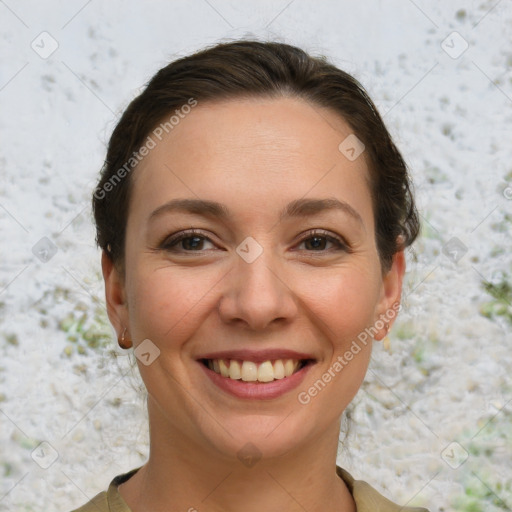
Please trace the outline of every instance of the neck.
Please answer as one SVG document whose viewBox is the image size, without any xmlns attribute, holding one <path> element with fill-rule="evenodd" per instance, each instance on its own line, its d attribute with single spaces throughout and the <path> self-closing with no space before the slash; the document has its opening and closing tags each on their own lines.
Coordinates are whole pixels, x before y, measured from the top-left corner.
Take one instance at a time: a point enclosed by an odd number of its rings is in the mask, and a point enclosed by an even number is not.
<svg viewBox="0 0 512 512">
<path fill-rule="evenodd" d="M 256 462 L 243 464 L 240 460 L 223 456 L 213 450 L 198 445 L 185 433 L 170 428 L 158 411 L 148 400 L 150 423 L 150 456 L 146 464 L 131 478 L 119 487 L 119 492 L 133 512 L 171 509 L 192 512 L 256 512 L 265 511 L 310 512 L 355 512 L 356 508 L 351 495 L 345 484 L 335 472 L 336 456 L 339 432 L 339 422 L 330 431 L 316 437 L 296 450 L 292 450 L 281 456 L 270 458 L 263 457 Z"/>
</svg>

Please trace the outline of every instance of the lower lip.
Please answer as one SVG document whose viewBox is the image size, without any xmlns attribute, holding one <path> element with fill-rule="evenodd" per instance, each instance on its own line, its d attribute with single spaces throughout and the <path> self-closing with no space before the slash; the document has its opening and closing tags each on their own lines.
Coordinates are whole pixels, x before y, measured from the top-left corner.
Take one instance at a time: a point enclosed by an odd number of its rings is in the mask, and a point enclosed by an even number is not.
<svg viewBox="0 0 512 512">
<path fill-rule="evenodd" d="M 309 363 L 291 376 L 265 383 L 257 382 L 247 382 L 240 380 L 236 380 L 225 377 L 208 368 L 200 362 L 198 363 L 205 373 L 215 385 L 224 391 L 238 398 L 260 400 L 267 399 L 273 399 L 281 396 L 299 386 L 312 366 L 314 365 Z"/>
</svg>

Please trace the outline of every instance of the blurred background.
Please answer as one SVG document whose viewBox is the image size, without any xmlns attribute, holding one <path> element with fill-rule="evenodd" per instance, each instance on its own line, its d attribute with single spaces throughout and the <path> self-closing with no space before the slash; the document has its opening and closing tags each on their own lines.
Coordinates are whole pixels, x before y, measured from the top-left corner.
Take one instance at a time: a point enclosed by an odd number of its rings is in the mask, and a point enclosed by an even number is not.
<svg viewBox="0 0 512 512">
<path fill-rule="evenodd" d="M 369 91 L 411 169 L 423 225 L 420 239 L 409 251 L 402 312 L 391 333 L 391 350 L 376 343 L 366 380 L 349 410 L 350 432 L 340 436 L 339 464 L 400 504 L 428 506 L 431 511 L 499 511 L 512 509 L 512 351 L 512 143 L 512 2 L 508 0 L 455 1 L 399 0 L 338 1 L 288 0 L 245 1 L 210 0 L 170 1 L 0 0 L 0 511 L 71 510 L 106 488 L 113 476 L 144 464 L 149 449 L 144 391 L 131 354 L 120 350 L 106 316 L 98 252 L 91 220 L 90 197 L 105 156 L 105 146 L 119 115 L 155 72 L 170 61 L 217 42 L 248 36 L 296 44 L 314 55 L 324 55 L 337 66 L 355 75 Z"/>
</svg>

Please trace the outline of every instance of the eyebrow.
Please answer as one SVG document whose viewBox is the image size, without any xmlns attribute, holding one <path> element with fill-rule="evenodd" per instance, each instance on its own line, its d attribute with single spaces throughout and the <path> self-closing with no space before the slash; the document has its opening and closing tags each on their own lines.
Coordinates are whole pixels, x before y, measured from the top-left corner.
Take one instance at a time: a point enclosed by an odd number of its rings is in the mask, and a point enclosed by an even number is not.
<svg viewBox="0 0 512 512">
<path fill-rule="evenodd" d="M 280 212 L 279 217 L 280 221 L 293 217 L 305 217 L 322 213 L 326 211 L 341 211 L 350 216 L 364 226 L 364 223 L 361 216 L 352 206 L 345 202 L 335 198 L 317 199 L 310 199 L 302 198 L 291 202 Z M 209 200 L 190 198 L 174 199 L 160 206 L 151 213 L 149 220 L 166 213 L 177 211 L 226 220 L 231 216 L 229 209 L 221 203 Z"/>
</svg>

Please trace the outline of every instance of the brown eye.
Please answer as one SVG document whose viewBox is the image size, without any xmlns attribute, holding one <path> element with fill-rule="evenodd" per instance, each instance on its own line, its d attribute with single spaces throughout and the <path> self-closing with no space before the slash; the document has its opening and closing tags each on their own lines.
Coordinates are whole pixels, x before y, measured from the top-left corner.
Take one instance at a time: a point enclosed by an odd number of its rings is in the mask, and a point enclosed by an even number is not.
<svg viewBox="0 0 512 512">
<path fill-rule="evenodd" d="M 301 240 L 300 244 L 305 244 L 306 250 L 315 252 L 331 252 L 328 250 L 326 250 L 326 245 L 330 243 L 335 246 L 334 250 L 343 250 L 349 252 L 349 247 L 342 239 L 323 232 L 315 232 L 310 234 Z"/>
<path fill-rule="evenodd" d="M 160 246 L 161 249 L 173 252 L 204 252 L 204 244 L 210 242 L 213 246 L 213 242 L 207 237 L 195 231 L 190 231 L 186 232 L 183 232 L 175 236 L 166 239 Z"/>
</svg>

